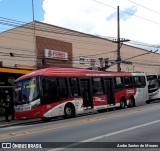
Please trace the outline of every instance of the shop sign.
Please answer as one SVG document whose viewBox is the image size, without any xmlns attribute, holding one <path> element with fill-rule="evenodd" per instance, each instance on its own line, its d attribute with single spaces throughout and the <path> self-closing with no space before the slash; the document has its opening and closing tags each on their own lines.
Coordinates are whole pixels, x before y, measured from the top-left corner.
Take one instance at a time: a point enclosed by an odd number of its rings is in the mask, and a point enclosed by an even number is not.
<svg viewBox="0 0 160 151">
<path fill-rule="evenodd" d="M 96 58 L 89 58 L 81 56 L 77 57 L 74 57 L 74 63 L 78 64 L 82 64 L 88 66 L 99 67 L 99 60 Z"/>
<path fill-rule="evenodd" d="M 55 59 L 62 60 L 68 60 L 68 53 L 61 51 L 46 49 L 45 50 L 45 58 Z"/>
</svg>

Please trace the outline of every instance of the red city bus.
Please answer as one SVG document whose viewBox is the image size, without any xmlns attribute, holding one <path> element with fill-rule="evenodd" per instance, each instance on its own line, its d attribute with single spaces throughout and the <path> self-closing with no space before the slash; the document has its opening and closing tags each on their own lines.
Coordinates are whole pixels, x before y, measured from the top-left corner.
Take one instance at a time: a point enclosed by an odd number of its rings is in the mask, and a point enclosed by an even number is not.
<svg viewBox="0 0 160 151">
<path fill-rule="evenodd" d="M 128 107 L 132 107 L 137 105 L 142 104 L 148 100 L 148 87 L 145 73 L 108 72 L 81 69 L 67 68 L 45 68 L 33 72 L 29 74 L 23 76 L 19 78 L 15 81 L 15 115 L 17 120 L 22 119 L 36 118 L 40 118 L 45 121 L 49 121 L 52 117 L 61 116 L 68 118 L 76 116 L 76 115 L 93 111 L 98 111 L 100 112 L 107 109 L 119 107 L 123 108 Z"/>
</svg>

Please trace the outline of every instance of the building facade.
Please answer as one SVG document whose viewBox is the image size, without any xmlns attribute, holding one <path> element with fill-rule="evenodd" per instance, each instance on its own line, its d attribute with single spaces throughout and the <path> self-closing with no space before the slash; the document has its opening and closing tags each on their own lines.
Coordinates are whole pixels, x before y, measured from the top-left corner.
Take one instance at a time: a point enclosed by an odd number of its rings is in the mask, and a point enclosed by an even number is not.
<svg viewBox="0 0 160 151">
<path fill-rule="evenodd" d="M 20 67 L 37 69 L 47 67 L 59 67 L 90 68 L 95 69 L 99 68 L 103 68 L 106 64 L 110 67 L 105 70 L 110 71 L 117 71 L 116 58 L 117 60 L 117 44 L 112 41 L 108 39 L 79 32 L 40 22 L 36 21 L 13 29 L 5 32 L 0 33 L 0 56 L 1 66 L 4 67 L 18 68 Z M 160 61 L 160 55 L 157 53 L 151 53 L 146 50 L 122 44 L 120 51 L 122 61 L 121 66 L 121 71 L 130 72 L 144 72 L 149 74 L 154 73 L 160 73 L 160 66 L 159 68 Z"/>
</svg>

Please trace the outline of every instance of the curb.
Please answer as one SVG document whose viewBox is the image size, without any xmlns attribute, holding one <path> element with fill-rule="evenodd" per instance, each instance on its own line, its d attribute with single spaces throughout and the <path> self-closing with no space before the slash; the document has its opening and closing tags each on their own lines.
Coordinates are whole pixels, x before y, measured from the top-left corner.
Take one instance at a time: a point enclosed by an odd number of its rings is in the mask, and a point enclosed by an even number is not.
<svg viewBox="0 0 160 151">
<path fill-rule="evenodd" d="M 0 128 L 3 128 L 12 126 L 24 124 L 28 124 L 34 122 L 32 123 L 36 122 L 40 122 L 39 123 L 43 121 L 40 119 L 29 119 L 31 120 L 22 121 L 18 120 L 7 122 L 5 122 L 5 119 L 4 122 L 6 123 L 1 124 L 0 123 Z"/>
</svg>

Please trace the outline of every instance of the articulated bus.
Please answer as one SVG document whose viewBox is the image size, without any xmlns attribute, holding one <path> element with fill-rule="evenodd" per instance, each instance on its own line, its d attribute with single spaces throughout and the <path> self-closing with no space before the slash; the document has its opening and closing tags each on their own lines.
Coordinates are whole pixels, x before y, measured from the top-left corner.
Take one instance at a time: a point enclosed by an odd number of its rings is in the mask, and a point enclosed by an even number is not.
<svg viewBox="0 0 160 151">
<path fill-rule="evenodd" d="M 160 74 L 155 74 L 151 75 L 147 75 L 148 87 L 149 100 L 146 102 L 149 103 L 156 100 L 160 99 Z"/>
<path fill-rule="evenodd" d="M 96 111 L 101 112 L 108 109 L 113 109 L 117 107 L 122 108 L 129 107 L 133 107 L 145 103 L 148 99 L 148 88 L 146 75 L 143 73 L 123 73 L 98 71 L 81 69 L 67 68 L 45 68 L 33 72 L 29 74 L 23 76 L 19 78 L 15 81 L 15 115 L 17 120 L 22 119 L 36 118 L 40 118 L 45 121 L 49 121 L 52 117 L 62 116 L 66 118 L 74 117 L 78 114 L 88 113 L 89 112 Z"/>
</svg>

